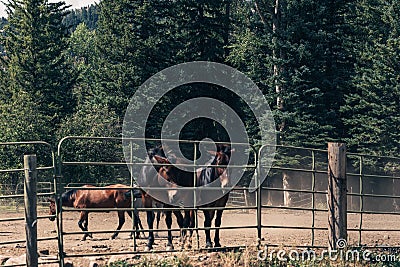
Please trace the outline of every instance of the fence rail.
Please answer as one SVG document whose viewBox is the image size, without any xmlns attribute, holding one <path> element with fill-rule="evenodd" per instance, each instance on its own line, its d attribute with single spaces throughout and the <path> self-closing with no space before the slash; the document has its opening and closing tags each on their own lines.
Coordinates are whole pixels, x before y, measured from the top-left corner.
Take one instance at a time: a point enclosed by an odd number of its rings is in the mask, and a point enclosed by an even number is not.
<svg viewBox="0 0 400 267">
<path fill-rule="evenodd" d="M 15 224 L 25 220 L 24 211 L 24 176 L 25 168 L 23 164 L 24 155 L 29 154 L 36 154 L 38 160 L 36 169 L 37 173 L 36 191 L 37 203 L 40 209 L 42 208 L 46 197 L 54 196 L 56 194 L 55 167 L 56 160 L 52 147 L 49 143 L 41 141 L 29 141 L 25 142 L 0 142 L 0 154 L 8 161 L 4 162 L 0 162 L 1 166 L 0 175 L 0 228 L 14 234 L 8 234 L 0 236 L 0 247 L 15 246 L 25 246 L 27 238 L 21 239 L 25 229 L 15 227 L 14 233 L 8 229 Z M 40 236 L 36 239 L 39 245 L 43 242 L 52 240 L 57 241 L 57 235 L 49 236 Z M 35 225 L 41 224 L 42 220 L 50 218 L 49 216 L 37 215 Z M 52 263 L 60 263 L 60 260 L 55 261 L 43 261 L 41 264 Z M 23 266 L 27 264 L 9 264 L 4 266 Z M 10 216 L 10 212 L 13 214 L 21 214 L 18 217 Z"/>
<path fill-rule="evenodd" d="M 278 146 L 275 161 L 270 170 L 264 156 L 270 151 L 271 145 L 265 145 L 257 149 L 250 147 L 252 161 L 245 165 L 234 167 L 246 170 L 245 180 L 241 180 L 231 193 L 227 208 L 219 208 L 228 211 L 227 216 L 244 212 L 255 219 L 246 223 L 217 227 L 199 227 L 201 211 L 214 208 L 187 208 L 196 212 L 196 230 L 197 245 L 194 249 L 201 250 L 206 249 L 200 244 L 198 231 L 209 229 L 222 229 L 222 236 L 225 231 L 249 231 L 254 233 L 254 239 L 259 245 L 322 248 L 328 248 L 328 224 L 321 225 L 321 218 L 327 219 L 329 214 L 328 201 L 328 150 L 302 148 L 300 147 Z M 400 234 L 400 229 L 367 225 L 367 216 L 385 215 L 390 216 L 400 215 L 400 170 L 400 158 L 392 157 L 380 157 L 360 154 L 346 153 L 347 172 L 347 191 L 346 196 L 348 204 L 346 216 L 358 216 L 354 224 L 348 225 L 346 230 L 356 246 L 387 247 L 396 244 L 384 244 L 380 245 L 369 243 L 366 234 L 384 231 L 393 234 Z M 42 183 L 43 189 L 38 195 L 39 199 L 50 196 L 60 196 L 61 189 L 79 189 L 82 185 L 79 180 L 69 176 L 72 173 L 86 172 L 94 177 L 104 171 L 112 177 L 130 177 L 128 178 L 119 178 L 118 182 L 125 181 L 128 190 L 134 188 L 134 175 L 130 175 L 129 168 L 134 165 L 143 166 L 143 162 L 125 162 L 121 152 L 116 156 L 109 151 L 120 148 L 121 138 L 105 137 L 73 137 L 63 138 L 58 144 L 56 156 L 52 155 L 53 161 L 52 166 L 40 166 L 39 171 L 54 171 L 53 181 L 47 181 Z M 106 255 L 114 255 L 148 253 L 139 248 L 135 236 L 131 242 L 132 250 L 95 253 L 78 253 L 70 248 L 69 243 L 65 241 L 65 237 L 83 234 L 79 231 L 66 231 L 63 213 L 83 210 L 94 212 L 125 210 L 133 211 L 166 210 L 158 208 L 137 208 L 133 207 L 122 209 L 79 209 L 63 208 L 57 211 L 57 237 L 39 238 L 39 240 L 57 240 L 59 264 L 63 266 L 66 258 Z M 308 240 L 304 239 L 301 243 L 291 243 L 283 237 L 280 241 L 269 241 L 268 237 L 279 230 L 308 233 Z M 309 219 L 307 223 L 299 224 L 289 221 L 277 223 L 272 214 L 281 214 L 290 218 L 300 212 Z M 93 155 L 95 160 L 87 161 L 83 157 L 73 158 L 82 147 L 89 147 L 97 153 Z M 18 190 L 11 192 L 0 193 L 0 203 L 24 197 Z M 267 174 L 267 179 L 261 184 L 256 184 L 254 188 L 248 188 L 248 182 L 254 174 L 262 176 Z M 193 158 L 196 158 L 198 141 L 184 141 L 185 145 L 192 146 Z M 0 171 L 0 175 L 4 173 L 23 172 L 24 168 L 9 168 Z M 0 243 L 1 246 L 25 242 L 22 240 L 7 240 Z M 0 218 L 0 223 L 22 220 L 22 218 Z M 115 233 L 113 230 L 105 230 L 90 231 L 95 234 Z M 102 148 L 113 148 L 106 153 L 110 158 L 104 157 Z M 27 145 L 24 143 L 0 143 L 0 145 Z M 132 233 L 133 229 L 118 231 L 122 233 Z M 152 231 L 161 233 L 167 231 L 163 229 L 156 229 Z M 321 235 L 326 237 L 322 243 L 318 239 Z M 38 216 L 39 220 L 52 216 Z M 182 230 L 175 227 L 171 230 L 175 232 Z M 99 190 L 105 187 L 98 187 L 88 190 Z M 147 228 L 137 232 L 148 233 Z M 204 165 L 188 165 L 196 168 Z M 173 208 L 169 210 L 184 210 L 181 208 Z M 101 185 L 111 184 L 109 180 Z M 178 190 L 192 190 L 190 187 Z M 160 141 L 151 138 L 151 142 Z"/>
</svg>

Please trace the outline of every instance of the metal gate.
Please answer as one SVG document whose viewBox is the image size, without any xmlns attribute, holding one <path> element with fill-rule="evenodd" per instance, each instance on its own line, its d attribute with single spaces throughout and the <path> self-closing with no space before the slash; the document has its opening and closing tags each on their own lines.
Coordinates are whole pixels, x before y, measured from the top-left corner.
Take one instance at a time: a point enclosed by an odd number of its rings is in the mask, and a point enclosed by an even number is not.
<svg viewBox="0 0 400 267">
<path fill-rule="evenodd" d="M 59 161 L 58 170 L 59 186 L 64 188 L 64 190 L 77 189 L 81 189 L 80 178 L 75 175 L 78 170 L 80 174 L 87 173 L 85 179 L 98 187 L 89 190 L 99 190 L 104 189 L 103 185 L 119 183 L 127 184 L 126 190 L 135 188 L 135 183 L 134 178 L 129 171 L 129 166 L 136 165 L 143 166 L 144 163 L 131 160 L 132 161 L 127 163 L 122 155 L 121 138 L 103 137 L 82 137 L 73 136 L 63 138 L 59 143 L 57 153 Z M 154 251 L 148 252 L 143 251 L 144 246 L 138 246 L 135 234 L 130 242 L 130 248 L 123 251 L 117 250 L 98 253 L 76 253 L 68 244 L 64 239 L 78 235 L 82 235 L 82 231 L 66 231 L 63 225 L 65 214 L 71 212 L 76 212 L 76 209 L 67 208 L 63 208 L 59 211 L 60 255 L 62 263 L 67 258 L 96 256 L 101 255 L 123 255 L 141 253 L 165 252 L 165 249 L 158 249 Z M 237 146 L 247 146 L 244 148 L 250 150 L 252 163 L 242 166 L 232 166 L 235 168 L 245 168 L 249 176 L 255 172 L 257 159 L 256 150 L 247 144 L 234 144 Z M 200 211 L 210 209 L 219 209 L 217 208 L 195 208 L 196 219 L 195 222 L 195 249 L 205 249 L 200 245 L 199 232 L 205 230 L 206 228 L 199 226 Z M 179 140 L 180 144 L 183 146 L 183 150 L 192 155 L 195 160 L 197 156 L 199 141 L 193 141 Z M 224 208 L 227 212 L 237 210 L 257 210 L 254 202 L 252 206 L 229 206 Z M 241 225 L 239 226 L 222 226 L 217 228 L 223 230 L 248 229 L 256 229 L 256 225 Z M 84 152 L 89 146 L 92 151 L 99 151 L 89 155 L 91 160 L 87 158 L 82 158 L 77 151 Z M 89 232 L 95 235 L 112 233 L 113 231 L 103 229 Z M 115 211 L 118 209 L 79 209 L 94 212 Z M 130 148 L 136 147 L 138 141 L 143 141 L 143 139 L 139 138 L 130 140 Z M 159 139 L 146 139 L 146 142 L 153 144 L 160 143 Z M 238 186 L 233 189 L 238 191 L 249 190 L 246 186 Z M 150 209 L 138 208 L 132 206 L 131 210 L 138 211 L 145 211 Z M 133 229 L 127 230 L 120 230 L 119 233 L 131 233 Z M 205 165 L 194 164 L 187 167 L 197 168 Z M 165 233 L 165 229 L 155 229 L 154 232 Z M 176 233 L 182 230 L 174 226 L 172 231 Z M 102 154 L 101 151 L 114 151 L 115 153 Z M 168 210 L 183 210 L 183 208 L 172 208 Z M 140 230 L 146 234 L 149 230 Z M 178 140 L 163 140 L 165 142 Z M 207 229 L 216 229 L 215 226 Z M 150 210 L 157 210 L 157 208 L 153 208 Z M 98 178 L 100 174 L 103 178 Z"/>
<path fill-rule="evenodd" d="M 259 237 L 265 240 L 264 244 L 271 247 L 291 247 L 328 249 L 328 208 L 327 204 L 328 174 L 328 150 L 323 150 L 289 146 L 277 146 L 276 158 L 266 181 L 259 189 L 258 216 Z M 347 218 L 348 246 L 379 249 L 389 247 L 394 248 L 399 247 L 398 242 L 400 238 L 400 227 L 396 223 L 400 214 L 400 158 L 351 153 L 347 153 Z M 259 151 L 258 164 L 259 172 L 263 173 L 263 151 L 269 147 L 264 145 Z M 285 216 L 287 220 L 275 222 L 277 216 Z M 279 230 L 282 237 L 276 239 L 274 235 Z M 296 236 L 296 238 L 285 238 L 285 236 Z M 299 218 L 307 218 L 307 220 L 299 220 Z"/>
<path fill-rule="evenodd" d="M 252 235 L 248 240 L 243 240 L 243 244 L 229 244 L 223 249 L 230 249 L 247 246 L 253 244 L 272 246 L 284 246 L 304 248 L 327 248 L 327 220 L 328 212 L 326 203 L 327 187 L 327 150 L 312 149 L 286 146 L 278 146 L 275 160 L 270 172 L 264 155 L 269 153 L 271 146 L 265 145 L 258 149 L 248 147 L 252 152 L 251 163 L 234 167 L 246 169 L 244 179 L 233 189 L 247 196 L 246 204 L 232 201 L 232 205 L 225 207 L 228 223 L 221 226 L 222 234 L 246 231 Z M 10 156 L 6 161 L 13 165 L 0 171 L 3 181 L 10 177 L 17 177 L 23 172 L 21 155 L 27 152 L 37 152 L 39 163 L 39 181 L 47 191 L 38 193 L 39 199 L 56 196 L 68 189 L 80 189 L 83 181 L 100 186 L 97 189 L 103 189 L 106 184 L 122 183 L 127 184 L 128 189 L 134 188 L 134 179 L 128 167 L 141 162 L 125 162 L 122 150 L 121 138 L 103 137 L 65 137 L 58 143 L 57 156 L 53 154 L 51 146 L 44 142 L 28 142 L 0 143 L 1 152 L 9 155 L 12 147 L 18 147 L 20 155 L 14 158 Z M 388 218 L 396 218 L 400 213 L 400 174 L 400 158 L 347 153 L 348 194 L 348 216 L 354 224 L 348 225 L 349 241 L 352 246 L 381 248 L 396 247 L 396 240 L 400 240 L 400 228 L 387 226 L 379 221 L 377 216 L 393 216 Z M 76 209 L 64 208 L 57 211 L 57 233 L 49 236 L 39 236 L 38 242 L 55 240 L 58 248 L 58 258 L 49 260 L 63 266 L 65 259 L 77 257 L 93 256 L 122 255 L 143 253 L 166 252 L 162 248 L 151 252 L 144 252 L 141 242 L 134 237 L 123 251 L 117 248 L 94 253 L 78 252 L 73 247 L 71 240 L 82 234 L 76 225 L 77 219 L 73 221 L 73 227 L 65 227 L 66 217 L 77 218 Z M 19 201 L 23 196 L 19 190 L 21 183 L 10 178 L 12 186 L 1 186 L 0 202 L 2 207 L 17 209 Z M 201 243 L 204 229 L 217 229 L 201 227 L 201 211 L 207 208 L 196 208 L 195 250 L 205 250 Z M 7 246 L 13 245 L 20 246 L 26 241 L 21 238 L 15 238 L 7 233 L 3 233 L 0 245 Z M 269 176 L 260 187 L 249 188 L 248 181 L 253 174 Z M 5 216 L 0 219 L 0 224 L 10 225 L 19 223 L 25 219 L 19 216 L 10 217 L 5 209 Z M 196 159 L 199 141 L 180 141 L 187 146 L 187 150 Z M 387 236 L 386 241 L 376 244 L 370 242 L 373 233 Z M 229 218 L 238 218 L 245 215 L 249 220 L 241 224 L 229 224 Z M 38 224 L 50 217 L 44 208 L 40 212 Z M 97 235 L 114 233 L 109 228 L 89 232 Z M 95 212 L 114 212 L 118 209 L 86 209 Z M 284 236 L 274 236 L 277 230 L 286 231 Z M 147 209 L 132 206 L 129 210 L 143 211 Z M 280 216 L 289 218 L 277 223 L 276 218 Z M 131 233 L 133 228 L 125 229 L 119 233 Z M 301 239 L 292 239 L 287 236 L 305 236 Z M 149 139 L 148 142 L 154 144 L 160 141 Z M 166 230 L 160 229 L 154 231 L 163 234 Z M 180 229 L 176 227 L 172 229 L 176 234 Z M 136 140 L 132 140 L 132 148 L 136 145 Z M 299 221 L 300 216 L 304 221 Z"/>
<path fill-rule="evenodd" d="M 40 141 L 30 141 L 28 142 L 4 142 L 0 143 L 0 156 L 2 159 L 0 169 L 0 202 L 1 214 L 0 221 L 1 229 L 4 229 L 0 237 L 1 255 L 8 255 L 7 251 L 10 246 L 14 246 L 14 249 L 24 251 L 25 243 L 25 231 L 23 222 L 26 218 L 23 216 L 24 204 L 24 178 L 23 155 L 29 153 L 34 153 L 38 155 L 38 190 L 37 194 L 38 200 L 38 220 L 37 224 L 40 225 L 51 216 L 47 215 L 46 198 L 56 195 L 55 178 L 55 158 L 53 152 L 52 146 L 48 143 Z M 42 243 L 46 241 L 52 241 L 57 242 L 58 238 L 56 234 L 42 231 L 38 233 L 38 245 L 43 249 Z M 41 263 L 59 263 L 58 258 L 49 258 L 42 259 Z M 8 264 L 5 266 L 20 266 L 22 265 Z"/>
</svg>

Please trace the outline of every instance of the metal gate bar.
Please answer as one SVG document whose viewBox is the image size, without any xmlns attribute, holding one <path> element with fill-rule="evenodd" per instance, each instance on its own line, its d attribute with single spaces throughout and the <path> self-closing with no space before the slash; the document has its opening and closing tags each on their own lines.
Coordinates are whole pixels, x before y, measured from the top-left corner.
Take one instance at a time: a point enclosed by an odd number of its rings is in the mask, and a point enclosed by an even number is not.
<svg viewBox="0 0 400 267">
<path fill-rule="evenodd" d="M 196 208 L 196 226 L 195 230 L 216 229 L 226 230 L 241 229 L 253 229 L 257 230 L 258 241 L 260 244 L 262 236 L 261 229 L 275 229 L 310 230 L 311 234 L 311 245 L 296 247 L 303 247 L 326 248 L 326 246 L 321 246 L 315 245 L 315 231 L 326 231 L 328 227 L 315 227 L 315 212 L 326 212 L 326 209 L 316 208 L 316 196 L 326 194 L 326 192 L 316 189 L 316 174 L 325 174 L 326 170 L 319 170 L 316 166 L 318 162 L 315 153 L 326 153 L 326 150 L 310 149 L 296 147 L 282 146 L 278 146 L 278 148 L 286 149 L 301 150 L 311 154 L 311 166 L 309 169 L 305 168 L 294 168 L 282 166 L 273 166 L 271 170 L 288 171 L 299 173 L 306 173 L 311 175 L 311 189 L 293 189 L 261 186 L 257 184 L 255 193 L 256 205 L 244 207 L 225 207 L 224 210 L 256 210 L 256 225 L 251 225 L 224 227 L 198 227 L 197 212 L 200 210 L 207 210 L 207 208 Z M 359 192 L 352 192 L 348 193 L 348 197 L 358 197 L 360 201 L 359 210 L 348 210 L 348 214 L 360 214 L 359 224 L 357 228 L 349 228 L 348 232 L 358 232 L 358 245 L 362 246 L 362 232 L 378 232 L 382 231 L 393 232 L 399 232 L 400 229 L 370 228 L 365 228 L 364 223 L 364 214 L 383 215 L 400 215 L 400 212 L 392 211 L 375 211 L 365 209 L 365 198 L 394 199 L 392 200 L 400 199 L 400 195 L 391 194 L 385 194 L 367 193 L 365 189 L 366 185 L 365 179 L 370 178 L 376 178 L 395 181 L 400 179 L 400 177 L 394 175 L 370 174 L 365 171 L 365 158 L 372 158 L 389 160 L 400 162 L 400 158 L 394 157 L 384 157 L 361 154 L 347 153 L 348 157 L 358 159 L 358 173 L 354 173 L 348 172 L 347 175 L 351 177 L 359 177 Z M 54 192 L 46 193 L 40 193 L 39 196 L 49 196 L 54 195 L 59 196 L 58 188 L 63 179 L 62 166 L 130 166 L 130 163 L 122 162 L 88 162 L 62 161 L 62 157 L 61 150 L 63 142 L 73 139 L 92 140 L 121 140 L 121 138 L 105 137 L 66 137 L 61 140 L 57 149 L 59 159 L 57 171 L 56 169 L 56 158 L 53 153 L 51 147 L 48 143 L 39 141 L 27 142 L 14 142 L 0 143 L 0 146 L 44 145 L 49 147 L 52 155 L 52 166 L 42 166 L 37 169 L 41 171 L 50 170 L 54 170 Z M 303 227 L 297 226 L 266 225 L 262 223 L 262 213 L 264 209 L 294 210 L 311 212 L 311 225 Z M 311 207 L 285 207 L 273 205 L 263 205 L 261 202 L 263 193 L 267 193 L 272 191 L 311 194 Z M 65 208 L 57 212 L 57 237 L 39 238 L 39 241 L 52 240 L 58 239 L 60 265 L 63 265 L 63 261 L 65 257 L 79 257 L 99 254 L 64 254 L 63 235 L 69 235 L 80 234 L 83 232 L 74 232 L 64 233 L 62 230 L 62 212 L 76 211 L 79 209 L 71 209 Z M 257 175 L 261 175 L 263 167 L 262 162 L 262 152 L 268 148 L 268 145 L 262 147 L 257 151 L 254 164 L 242 166 L 232 166 L 232 167 L 252 169 L 257 168 Z M 0 173 L 15 173 L 24 171 L 24 168 L 12 168 L 4 170 L 0 170 Z M 136 251 L 136 244 L 134 244 L 134 251 L 128 252 L 113 252 L 107 254 L 111 255 L 146 253 Z M 0 245 L 6 245 L 22 243 L 26 240 L 11 240 L 13 241 L 0 242 Z M 25 218 L 20 217 L 16 218 L 0 218 L 0 222 L 15 221 L 23 220 Z M 4 195 L 0 195 L 0 199 L 9 199 L 22 197 L 23 195 L 17 194 L 12 196 Z M 181 141 L 194 144 L 194 152 L 197 153 L 197 149 L 196 145 L 200 141 Z M 104 231 L 96 231 L 92 233 L 113 233 L 114 231 L 106 230 Z M 65 189 L 78 189 L 79 187 L 66 186 Z M 145 211 L 150 209 L 140 208 L 136 208 L 137 211 Z M 39 216 L 38 219 L 44 219 L 52 216 Z M 133 189 L 132 176 L 131 183 L 127 189 Z M 115 211 L 115 209 L 100 209 L 103 211 Z M 130 162 L 133 164 L 144 166 L 146 164 Z M 184 165 L 187 166 L 200 167 L 205 165 Z M 121 230 L 120 233 L 131 232 L 131 230 Z M 99 209 L 86 209 L 89 211 L 100 211 Z M 149 230 L 139 230 L 139 232 L 149 232 Z M 166 230 L 152 230 L 155 232 L 161 232 Z M 149 141 L 159 141 L 156 139 L 149 139 Z M 173 231 L 178 231 L 181 229 L 170 229 Z M 191 188 L 182 190 L 193 190 Z M 376 248 L 381 246 L 370 246 Z M 269 244 L 269 246 L 274 246 L 274 244 Z M 149 210 L 158 210 L 153 208 Z M 180 207 L 176 210 L 182 210 Z"/>
<path fill-rule="evenodd" d="M 57 153 L 59 160 L 59 177 L 62 178 L 63 166 L 131 166 L 135 165 L 144 166 L 157 164 L 149 164 L 134 162 L 126 162 L 121 160 L 121 162 L 95 161 L 68 161 L 63 159 L 63 144 L 68 141 L 75 140 L 118 141 L 122 141 L 122 138 L 106 137 L 84 137 L 72 136 L 63 138 L 58 144 Z M 118 210 L 145 211 L 151 210 L 156 212 L 157 208 L 147 208 L 95 209 L 76 209 L 62 208 L 58 213 L 58 217 L 60 218 L 59 231 L 61 233 L 60 240 L 61 254 L 60 252 L 61 261 L 63 262 L 65 258 L 89 256 L 97 256 L 98 254 L 89 253 L 76 255 L 78 254 L 65 253 L 63 236 L 69 235 L 82 234 L 82 232 L 66 232 L 62 230 L 62 216 L 63 212 L 78 211 L 84 210 L 89 211 L 114 211 Z M 219 229 L 223 230 L 242 229 L 257 229 L 256 225 L 217 227 L 198 227 L 197 213 L 201 210 L 215 210 L 219 209 L 230 210 L 236 210 L 240 209 L 255 210 L 256 206 L 234 208 L 236 207 L 215 208 L 186 208 L 189 210 L 194 210 L 196 215 L 196 227 L 193 229 L 196 231 L 208 229 L 212 230 Z M 138 253 L 142 254 L 145 251 L 136 251 L 136 242 L 135 235 L 133 235 L 133 243 L 134 251 L 130 251 L 119 253 L 109 252 L 100 254 L 102 255 L 136 254 Z M 168 141 L 177 141 L 194 145 L 194 158 L 196 158 L 197 149 L 196 145 L 201 141 L 181 140 L 165 140 Z M 257 165 L 257 157 L 255 155 L 253 164 L 242 166 L 231 166 L 229 167 L 240 168 L 255 169 Z M 194 165 L 189 164 L 180 164 L 179 166 L 193 167 L 194 168 L 209 166 L 210 165 L 202 165 L 198 164 Z M 131 184 L 132 185 L 122 189 L 133 189 L 137 187 L 132 186 L 134 184 L 132 174 L 130 178 Z M 112 233 L 116 231 L 105 230 L 103 231 L 91 231 L 91 233 Z M 143 138 L 131 138 L 131 148 L 133 146 L 132 141 L 143 141 Z M 83 187 L 72 186 L 68 186 L 63 189 L 80 189 Z M 85 190 L 100 190 L 106 187 L 97 187 L 95 188 L 85 188 Z M 163 210 L 186 210 L 183 208 L 169 208 L 167 209 L 160 209 Z M 238 145 L 245 145 L 254 151 L 257 151 L 255 149 L 247 144 L 241 144 L 235 143 Z M 161 141 L 158 139 L 146 139 L 146 141 Z M 121 233 L 128 232 L 132 232 L 132 230 L 120 230 Z M 180 188 L 180 190 L 193 190 L 193 188 Z M 164 232 L 167 230 L 151 230 L 155 232 Z M 150 232 L 146 229 L 137 231 L 138 232 Z M 182 229 L 170 229 L 173 231 L 177 231 Z M 199 242 L 197 249 L 200 249 Z M 164 187 L 159 189 L 165 190 Z M 61 178 L 58 182 L 62 182 Z M 159 164 L 163 166 L 166 164 Z"/>
<path fill-rule="evenodd" d="M 23 142 L 0 142 L 0 147 L 13 147 L 36 146 L 42 147 L 46 149 L 48 154 L 39 154 L 38 157 L 49 157 L 51 160 L 51 165 L 47 166 L 41 166 L 37 167 L 37 170 L 40 171 L 52 170 L 52 177 L 53 181 L 51 183 L 56 186 L 55 171 L 55 158 L 52 147 L 49 143 L 42 141 L 25 141 Z M 19 168 L 15 168 L 1 169 L 0 173 L 4 174 L 7 173 L 22 173 L 25 171 L 23 167 Z M 14 194 L 12 195 L 0 195 L 0 199 L 17 199 L 25 197 L 23 194 Z M 8 245 L 25 243 L 27 241 L 25 239 L 21 240 L 13 240 L 0 242 L 0 245 Z M 25 220 L 25 217 L 15 217 L 13 218 L 0 218 L 0 222 L 6 222 L 21 221 Z M 57 236 L 52 237 L 40 237 L 36 240 L 39 242 L 44 241 L 54 240 L 58 240 Z M 53 196 L 57 193 L 55 192 L 42 193 L 38 193 L 37 196 L 41 197 L 48 196 Z M 44 264 L 59 263 L 59 260 L 48 260 L 39 264 Z M 55 216 L 37 216 L 37 220 L 47 219 Z M 6 266 L 26 266 L 26 264 L 15 264 L 13 265 L 3 265 Z M 23 163 L 21 162 L 14 162 L 15 165 Z"/>
</svg>

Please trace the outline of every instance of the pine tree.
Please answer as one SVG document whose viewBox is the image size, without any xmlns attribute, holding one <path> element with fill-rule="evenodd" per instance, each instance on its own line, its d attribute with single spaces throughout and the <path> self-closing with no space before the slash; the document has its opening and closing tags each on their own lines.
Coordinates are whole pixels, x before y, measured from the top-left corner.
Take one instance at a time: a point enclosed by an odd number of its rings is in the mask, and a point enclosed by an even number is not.
<svg viewBox="0 0 400 267">
<path fill-rule="evenodd" d="M 105 103 L 122 119 L 130 98 L 138 87 L 147 79 L 157 72 L 170 65 L 173 51 L 170 48 L 171 43 L 169 39 L 171 35 L 171 31 L 168 27 L 168 14 L 173 12 L 170 1 L 152 1 L 134 2 L 125 0 L 111 1 L 105 0 L 100 3 L 100 12 L 96 37 L 97 62 L 96 63 L 99 67 L 96 76 L 95 84 L 98 89 L 97 94 L 103 95 Z"/>
<path fill-rule="evenodd" d="M 71 10 L 71 12 L 63 19 L 63 23 L 67 28 L 70 33 L 73 33 L 76 29 L 79 24 L 83 23 L 86 25 L 89 30 L 93 30 L 97 28 L 98 14 L 99 11 L 97 5 L 92 4 L 92 5 L 78 9 Z"/>
<path fill-rule="evenodd" d="M 353 65 L 347 45 L 352 34 L 345 21 L 351 11 L 347 1 L 331 2 L 288 0 L 272 1 L 254 1 L 244 1 L 244 6 L 249 6 L 250 11 L 242 19 L 248 24 L 239 28 L 241 32 L 235 35 L 235 41 L 232 45 L 233 49 L 230 58 L 234 64 L 250 75 L 260 86 L 268 99 L 277 99 L 272 103 L 272 109 L 275 114 L 277 129 L 280 134 L 280 143 L 290 145 L 320 147 L 325 147 L 327 141 L 340 139 L 343 135 L 340 114 L 340 107 L 344 101 L 344 95 L 348 89 Z"/>
<path fill-rule="evenodd" d="M 400 5 L 395 1 L 378 1 L 361 2 L 357 6 L 356 23 L 359 42 L 355 48 L 357 63 L 356 74 L 353 79 L 354 90 L 345 96 L 346 104 L 342 109 L 344 123 L 349 134 L 346 140 L 351 150 L 358 152 L 372 153 L 380 155 L 390 155 L 397 156 L 400 148 L 398 127 L 400 120 L 398 113 L 400 106 L 398 99 L 400 93 L 399 82 L 399 74 L 400 70 L 399 61 L 399 47 L 400 41 L 399 34 L 400 28 L 398 20 Z"/>
<path fill-rule="evenodd" d="M 180 44 L 173 46 L 175 54 L 174 58 L 176 63 L 196 61 L 207 61 L 225 63 L 225 60 L 229 53 L 228 45 L 229 43 L 232 0 L 218 1 L 205 0 L 201 1 L 190 0 L 188 1 L 181 1 L 176 1 L 176 13 L 172 17 L 175 27 L 174 43 Z M 170 93 L 161 115 L 164 119 L 172 108 L 191 98 L 200 97 L 209 97 L 230 103 L 231 108 L 237 106 L 238 102 L 234 103 L 234 99 L 229 100 L 229 96 L 235 96 L 228 90 L 207 84 L 202 83 L 183 86 L 175 90 Z M 202 139 L 207 137 L 216 140 L 226 140 L 226 137 L 218 124 L 212 120 L 204 119 L 197 119 L 196 123 L 192 123 L 186 126 L 182 134 L 182 138 L 187 139 Z"/>
<path fill-rule="evenodd" d="M 9 79 L 7 91 L 10 101 L 15 100 L 21 105 L 36 106 L 37 115 L 48 120 L 42 125 L 35 125 L 36 130 L 43 126 L 41 140 L 54 141 L 54 132 L 63 117 L 72 112 L 74 105 L 72 94 L 72 87 L 75 79 L 74 72 L 68 64 L 63 52 L 67 45 L 66 30 L 62 25 L 62 20 L 66 13 L 67 6 L 62 3 L 49 3 L 45 1 L 36 1 L 32 0 L 18 1 L 11 0 L 7 5 L 9 23 L 5 28 L 2 43 L 6 51 L 2 64 L 5 76 Z M 12 104 L 7 99 L 5 105 L 11 105 L 15 112 L 19 107 Z M 24 103 L 23 95 L 29 95 L 29 102 Z M 23 139 L 29 139 L 28 136 L 37 136 L 36 134 L 27 132 L 27 136 Z M 40 122 L 34 120 L 25 122 L 34 124 Z M 20 116 L 19 121 L 24 120 L 24 116 Z M 43 130 L 47 127 L 47 131 Z"/>
</svg>

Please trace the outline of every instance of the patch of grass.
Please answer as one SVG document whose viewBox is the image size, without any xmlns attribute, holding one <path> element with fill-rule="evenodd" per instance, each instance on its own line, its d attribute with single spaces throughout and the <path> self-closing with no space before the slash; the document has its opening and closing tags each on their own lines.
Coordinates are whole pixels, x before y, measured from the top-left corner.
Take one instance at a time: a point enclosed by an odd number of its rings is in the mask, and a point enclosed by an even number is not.
<svg viewBox="0 0 400 267">
<path fill-rule="evenodd" d="M 362 260 L 352 260 L 348 261 L 338 258 L 334 260 L 327 255 L 323 258 L 319 257 L 306 259 L 302 258 L 297 258 L 300 260 L 293 260 L 287 255 L 279 257 L 275 254 L 261 259 L 257 256 L 259 251 L 254 247 L 250 247 L 239 251 L 223 252 L 207 252 L 203 253 L 199 252 L 189 251 L 185 253 L 169 254 L 155 254 L 139 257 L 131 262 L 118 262 L 108 266 L 111 267 L 130 267 L 134 266 L 143 267 L 171 267 L 169 266 L 186 267 L 215 266 L 220 267 L 237 267 L 241 266 L 250 267 L 284 267 L 288 266 L 299 267 L 320 266 L 333 267 L 351 266 L 358 267 L 366 266 L 373 267 L 383 267 L 387 266 L 400 267 L 400 257 L 399 253 L 393 252 L 385 255 L 399 255 L 395 260 L 379 261 L 378 257 L 384 254 L 377 252 L 371 254 L 368 261 Z"/>
<path fill-rule="evenodd" d="M 190 258 L 183 255 L 175 255 L 173 256 L 164 258 L 156 259 L 152 257 L 142 257 L 138 260 L 133 263 L 129 263 L 125 261 L 118 261 L 107 266 L 110 267 L 134 267 L 132 266 L 139 267 L 169 267 L 173 266 L 180 267 L 193 267 L 193 266 L 190 262 Z"/>
<path fill-rule="evenodd" d="M 119 262 L 112 263 L 109 265 L 107 266 L 112 267 L 126 267 L 133 266 L 129 264 L 125 261 L 117 261 Z"/>
</svg>

